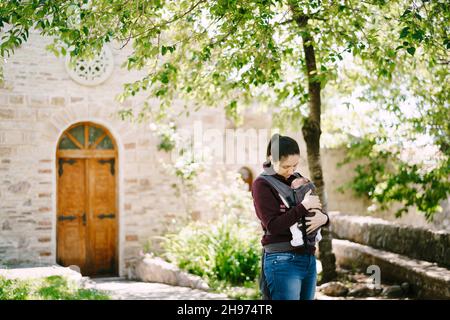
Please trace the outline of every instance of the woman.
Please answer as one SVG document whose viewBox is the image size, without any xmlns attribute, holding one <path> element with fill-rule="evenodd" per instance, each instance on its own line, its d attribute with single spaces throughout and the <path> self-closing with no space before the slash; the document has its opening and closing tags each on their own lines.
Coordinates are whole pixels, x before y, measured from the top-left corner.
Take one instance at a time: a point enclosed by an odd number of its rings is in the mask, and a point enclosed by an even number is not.
<svg viewBox="0 0 450 320">
<path fill-rule="evenodd" d="M 269 291 L 271 300 L 314 300 L 317 275 L 316 269 L 315 246 L 308 245 L 297 247 L 291 246 L 290 241 L 292 237 L 289 227 L 305 217 L 308 233 L 327 225 L 329 221 L 328 216 L 321 212 L 321 204 L 318 196 L 307 194 L 300 204 L 289 207 L 285 204 L 274 187 L 265 179 L 260 176 L 254 182 L 252 186 L 252 192 L 256 214 L 261 222 L 264 233 L 261 242 L 264 247 L 263 272 Z M 265 174 L 270 174 L 278 180 L 290 186 L 292 181 L 297 177 L 293 174 L 299 163 L 300 155 L 299 147 L 296 141 L 289 137 L 276 134 L 271 139 L 267 148 L 267 160 L 263 166 Z M 316 213 L 311 216 L 307 213 Z"/>
</svg>

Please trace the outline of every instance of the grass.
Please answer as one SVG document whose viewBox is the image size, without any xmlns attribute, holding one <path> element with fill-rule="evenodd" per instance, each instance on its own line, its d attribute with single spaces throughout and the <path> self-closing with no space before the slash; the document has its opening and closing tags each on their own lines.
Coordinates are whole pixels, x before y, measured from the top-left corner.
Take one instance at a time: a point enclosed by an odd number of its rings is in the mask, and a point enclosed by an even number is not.
<svg viewBox="0 0 450 320">
<path fill-rule="evenodd" d="M 250 287 L 227 287 L 229 288 L 225 288 L 222 292 L 226 294 L 230 299 L 239 300 L 260 300 L 261 296 L 258 288 Z"/>
<path fill-rule="evenodd" d="M 208 282 L 212 292 L 226 294 L 230 299 L 239 300 L 260 300 L 261 296 L 259 290 L 259 286 L 258 282 L 247 281 L 239 286 L 232 286 L 229 282 L 222 280 L 211 280 L 211 278 Z"/>
<path fill-rule="evenodd" d="M 7 279 L 0 276 L 0 300 L 107 300 L 111 298 L 104 292 L 92 289 L 79 288 L 74 282 L 69 281 L 65 278 L 60 276 L 52 276 L 44 278 L 29 280 Z"/>
</svg>

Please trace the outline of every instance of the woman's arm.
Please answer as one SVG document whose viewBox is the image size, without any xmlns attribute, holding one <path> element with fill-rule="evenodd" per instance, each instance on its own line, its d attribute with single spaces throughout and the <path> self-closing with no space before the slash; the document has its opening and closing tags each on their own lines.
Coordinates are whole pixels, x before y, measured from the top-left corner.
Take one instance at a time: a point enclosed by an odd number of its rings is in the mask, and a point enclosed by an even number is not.
<svg viewBox="0 0 450 320">
<path fill-rule="evenodd" d="M 305 215 L 307 211 L 303 205 L 299 204 L 295 207 L 288 209 L 287 208 L 285 213 L 280 213 L 280 201 L 278 200 L 279 196 L 265 180 L 261 179 L 257 179 L 253 184 L 252 191 L 256 213 L 262 224 L 271 234 L 278 234 L 286 232 L 293 224 L 299 221 L 301 217 Z"/>
<path fill-rule="evenodd" d="M 307 234 L 308 234 L 315 230 L 329 225 L 329 215 L 319 209 L 311 209 L 310 212 L 316 213 L 312 216 L 308 217 L 305 218 L 306 222 L 307 230 Z"/>
</svg>

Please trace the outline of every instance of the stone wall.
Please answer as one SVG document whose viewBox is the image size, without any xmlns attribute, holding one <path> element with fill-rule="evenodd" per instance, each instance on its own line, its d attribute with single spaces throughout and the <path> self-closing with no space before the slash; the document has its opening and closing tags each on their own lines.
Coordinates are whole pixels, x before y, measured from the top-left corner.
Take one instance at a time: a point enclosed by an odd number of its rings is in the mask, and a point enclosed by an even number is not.
<svg viewBox="0 0 450 320">
<path fill-rule="evenodd" d="M 330 212 L 331 222 L 330 229 L 334 237 L 340 239 L 344 239 L 378 249 L 396 253 L 409 257 L 436 263 L 444 267 L 450 268 L 450 233 L 442 231 L 437 232 L 427 229 L 403 225 L 393 224 L 389 222 L 378 218 L 358 216 L 352 216 L 341 214 L 337 212 Z"/>
</svg>

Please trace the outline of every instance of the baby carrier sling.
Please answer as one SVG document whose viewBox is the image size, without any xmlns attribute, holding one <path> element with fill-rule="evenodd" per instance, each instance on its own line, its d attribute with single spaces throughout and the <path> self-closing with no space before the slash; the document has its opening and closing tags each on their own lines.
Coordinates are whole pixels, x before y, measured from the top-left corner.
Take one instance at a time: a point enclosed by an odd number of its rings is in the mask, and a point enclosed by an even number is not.
<svg viewBox="0 0 450 320">
<path fill-rule="evenodd" d="M 310 182 L 295 190 L 289 186 L 275 178 L 273 175 L 264 172 L 259 176 L 267 181 L 278 193 L 283 202 L 288 208 L 296 206 L 298 199 L 302 201 L 304 197 L 309 190 L 315 190 L 314 183 Z M 263 300 L 271 300 L 270 293 L 264 274 L 264 260 L 265 252 L 277 252 L 288 251 L 293 249 L 289 242 L 285 243 L 271 245 L 267 245 L 262 249 L 261 264 L 261 269 L 259 281 L 259 285 Z M 310 236 L 307 235 L 306 228 L 306 223 L 305 216 L 303 216 L 301 223 L 303 234 L 303 240 L 305 248 L 308 244 L 313 245 L 315 244 L 315 233 Z M 295 172 L 294 175 L 298 178 L 302 177 L 299 173 Z M 270 232 L 266 229 L 265 234 L 270 234 Z"/>
<path fill-rule="evenodd" d="M 277 179 L 272 175 L 263 172 L 260 176 L 267 181 L 270 185 L 276 189 L 281 199 L 285 205 L 289 208 L 295 207 L 298 203 L 298 202 L 303 200 L 306 194 L 309 190 L 316 191 L 315 185 L 311 182 L 309 182 L 296 189 L 293 189 L 289 186 Z M 317 232 L 312 232 L 308 235 L 306 231 L 306 223 L 305 216 L 303 216 L 299 225 L 303 233 L 303 238 L 304 246 L 310 245 L 313 246 L 315 245 L 315 240 Z M 286 244 L 281 245 L 269 245 L 268 251 L 275 251 L 292 250 L 292 248 Z M 299 178 L 303 177 L 299 173 L 295 172 L 293 175 Z M 267 229 L 264 234 L 271 234 Z"/>
</svg>

